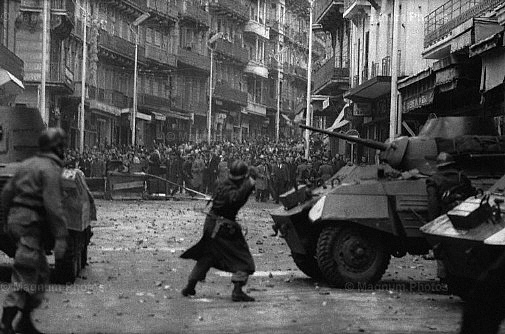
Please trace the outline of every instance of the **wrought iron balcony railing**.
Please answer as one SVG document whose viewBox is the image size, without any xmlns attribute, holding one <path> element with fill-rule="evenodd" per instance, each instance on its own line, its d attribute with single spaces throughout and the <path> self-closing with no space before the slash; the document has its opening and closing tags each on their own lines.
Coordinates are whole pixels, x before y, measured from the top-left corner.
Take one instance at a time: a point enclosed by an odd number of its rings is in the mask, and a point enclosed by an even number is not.
<svg viewBox="0 0 505 334">
<path fill-rule="evenodd" d="M 174 2 L 176 1 L 172 0 L 173 1 L 166 0 L 147 0 L 146 7 L 147 5 L 147 9 L 153 12 L 158 15 L 172 19 L 177 19 L 178 15 L 178 9 Z"/>
<path fill-rule="evenodd" d="M 210 17 L 208 12 L 205 11 L 200 4 L 200 1 L 192 0 L 183 0 L 179 7 L 181 15 L 188 17 L 198 22 L 203 25 L 208 26 Z"/>
<path fill-rule="evenodd" d="M 223 39 L 218 39 L 215 44 L 215 51 L 232 58 L 240 62 L 245 64 L 248 62 L 249 58 L 248 52 L 246 48 L 242 47 L 239 43 L 235 42 L 234 43 Z"/>
<path fill-rule="evenodd" d="M 245 21 L 249 19 L 249 11 L 247 6 L 240 0 L 209 0 L 209 6 L 212 8 L 219 8 L 223 9 L 229 13 Z"/>
<path fill-rule="evenodd" d="M 188 48 L 179 48 L 178 53 L 178 59 L 183 63 L 202 70 L 206 71 L 210 71 L 210 59 L 206 56 L 196 52 Z"/>
<path fill-rule="evenodd" d="M 424 18 L 424 48 L 428 47 L 449 34 L 453 29 L 468 20 L 479 15 L 485 11 L 493 8 L 504 1 L 502 0 L 450 0 L 433 11 Z"/>
</svg>

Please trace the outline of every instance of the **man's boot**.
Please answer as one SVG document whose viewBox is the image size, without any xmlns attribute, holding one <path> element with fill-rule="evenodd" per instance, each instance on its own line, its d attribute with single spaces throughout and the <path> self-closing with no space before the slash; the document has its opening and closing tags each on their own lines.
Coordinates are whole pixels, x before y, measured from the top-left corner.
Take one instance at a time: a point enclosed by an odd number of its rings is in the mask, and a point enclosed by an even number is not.
<svg viewBox="0 0 505 334">
<path fill-rule="evenodd" d="M 0 325 L 0 334 L 15 334 L 15 331 L 13 330 L 12 323 L 17 314 L 19 310 L 17 307 L 4 307 Z"/>
<path fill-rule="evenodd" d="M 234 288 L 232 292 L 232 300 L 235 302 L 241 302 L 239 301 L 246 302 L 251 302 L 256 300 L 252 297 L 248 296 L 247 294 L 242 291 L 242 286 L 245 284 L 242 282 L 233 282 L 234 286 Z"/>
<path fill-rule="evenodd" d="M 187 284 L 185 288 L 181 291 L 182 295 L 186 297 L 191 295 L 192 296 L 196 294 L 195 288 L 197 283 L 197 280 L 194 280 L 190 279 Z"/>
<path fill-rule="evenodd" d="M 15 332 L 17 333 L 28 334 L 41 334 L 43 333 L 36 329 L 32 321 L 31 316 L 31 311 L 24 311 L 23 309 L 21 317 L 18 323 L 15 328 Z"/>
</svg>

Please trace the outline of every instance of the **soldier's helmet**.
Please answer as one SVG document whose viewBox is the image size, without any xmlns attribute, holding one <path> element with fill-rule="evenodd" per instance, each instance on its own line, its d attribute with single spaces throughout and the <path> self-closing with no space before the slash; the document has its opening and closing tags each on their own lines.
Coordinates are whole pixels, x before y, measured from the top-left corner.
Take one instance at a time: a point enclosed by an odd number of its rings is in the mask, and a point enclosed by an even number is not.
<svg viewBox="0 0 505 334">
<path fill-rule="evenodd" d="M 53 152 L 61 158 L 63 158 L 64 150 L 66 146 L 66 134 L 64 130 L 55 126 L 54 128 L 49 128 L 43 131 L 40 136 L 38 141 L 40 152 Z"/>
<path fill-rule="evenodd" d="M 437 168 L 442 168 L 450 166 L 454 164 L 455 164 L 455 162 L 454 158 L 451 154 L 444 152 L 442 152 L 438 154 L 436 162 L 437 162 Z"/>
<path fill-rule="evenodd" d="M 248 172 L 248 166 L 244 161 L 240 160 L 235 160 L 232 164 L 230 168 L 230 174 L 229 178 L 234 181 L 241 180 L 245 178 Z"/>
</svg>

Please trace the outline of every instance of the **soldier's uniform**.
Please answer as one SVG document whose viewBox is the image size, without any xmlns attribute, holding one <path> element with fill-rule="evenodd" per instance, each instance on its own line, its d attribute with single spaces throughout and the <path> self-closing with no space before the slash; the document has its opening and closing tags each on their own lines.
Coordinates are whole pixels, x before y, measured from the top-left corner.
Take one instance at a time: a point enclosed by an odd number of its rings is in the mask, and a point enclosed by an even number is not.
<svg viewBox="0 0 505 334">
<path fill-rule="evenodd" d="M 248 169 L 246 163 L 235 161 L 230 168 L 230 175 L 225 181 L 218 184 L 211 209 L 206 218 L 203 231 L 203 236 L 199 242 L 180 256 L 184 259 L 192 259 L 197 261 L 188 279 L 188 284 L 182 291 L 183 296 L 194 295 L 197 282 L 205 279 L 207 273 L 211 267 L 224 271 L 233 273 L 232 280 L 235 286 L 232 295 L 233 301 L 253 301 L 254 299 L 243 292 L 241 287 L 246 284 L 249 275 L 253 274 L 255 270 L 255 264 L 243 234 L 241 226 L 236 221 L 236 216 L 241 207 L 245 204 L 254 188 L 254 180 L 246 175 Z M 241 164 L 242 170 L 237 174 L 237 163 Z"/>
<path fill-rule="evenodd" d="M 4 208 L 8 214 L 6 230 L 17 246 L 12 272 L 12 286 L 4 302 L 4 308 L 0 333 L 12 333 L 12 322 L 18 312 L 22 311 L 22 319 L 17 330 L 23 333 L 38 333 L 31 322 L 30 314 L 42 301 L 45 289 L 49 281 L 49 269 L 45 251 L 46 246 L 55 244 L 55 257 L 60 258 L 64 252 L 66 247 L 67 228 L 62 203 L 62 191 L 61 178 L 63 162 L 59 156 L 49 150 L 45 150 L 37 155 L 24 161 L 18 169 L 13 178 L 8 181 L 2 192 L 2 201 Z M 48 131 L 59 129 L 49 129 Z"/>
</svg>

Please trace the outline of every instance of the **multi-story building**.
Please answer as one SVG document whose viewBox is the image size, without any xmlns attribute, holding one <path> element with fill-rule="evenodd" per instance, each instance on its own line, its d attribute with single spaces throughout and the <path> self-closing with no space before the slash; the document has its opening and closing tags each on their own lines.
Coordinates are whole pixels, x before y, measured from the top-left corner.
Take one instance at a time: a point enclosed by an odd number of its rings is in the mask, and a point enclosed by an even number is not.
<svg viewBox="0 0 505 334">
<path fill-rule="evenodd" d="M 324 123 L 326 127 L 330 126 L 335 120 L 337 116 L 344 109 L 345 103 L 343 95 L 350 87 L 349 82 L 351 34 L 352 22 L 343 17 L 344 7 L 344 1 L 316 1 L 314 9 L 314 19 L 319 35 L 323 35 L 326 49 L 325 57 L 320 61 L 315 63 L 314 69 L 312 90 L 314 95 L 319 95 L 328 101 L 327 108 L 314 111 L 314 115 L 324 115 L 326 119 Z M 338 143 L 340 147 L 332 149 L 341 153 L 345 151 L 345 141 L 332 141 L 332 143 Z M 348 112 L 346 116 L 347 120 L 352 120 L 352 113 Z M 345 129 L 350 128 L 350 122 Z M 316 34 L 315 39 L 319 38 Z"/>
<path fill-rule="evenodd" d="M 352 100 L 353 127 L 359 131 L 360 136 L 381 141 L 385 141 L 390 135 L 390 121 L 392 69 L 396 66 L 397 75 L 399 79 L 413 75 L 428 67 L 433 61 L 423 58 L 422 49 L 424 18 L 430 11 L 430 2 L 420 2 L 412 0 L 402 0 L 399 6 L 399 13 L 394 12 L 395 0 L 369 1 L 349 1 L 344 1 L 343 18 L 351 21 L 351 32 L 350 75 L 351 89 L 344 94 L 344 98 Z M 373 161 L 375 151 L 370 149 L 365 149 L 360 147 L 357 154 L 366 156 L 369 161 Z M 394 20 L 395 16 L 399 19 L 398 31 L 394 31 Z M 393 50 L 393 38 L 397 38 L 398 49 Z M 400 117 L 398 124 L 404 124 Z M 393 65 L 394 58 L 398 61 Z"/>
<path fill-rule="evenodd" d="M 24 75 L 24 62 L 15 54 L 17 41 L 15 34 L 19 9 L 19 1 L 0 1 L 0 129 L 3 138 L 0 142 L 0 150 L 3 152 L 2 157 L 10 155 L 10 149 L 22 146 L 25 150 L 29 144 L 33 146 L 33 144 L 23 140 L 27 137 L 32 137 L 37 135 L 30 126 L 35 122 L 43 122 L 40 118 L 38 120 L 28 117 L 30 113 L 24 106 L 16 106 L 15 101 L 18 96 L 22 93 L 25 87 L 23 83 Z M 7 158 L 11 161 L 23 158 L 15 153 Z M 12 136 L 12 131 L 20 131 L 21 136 Z"/>
<path fill-rule="evenodd" d="M 137 53 L 137 95 L 136 144 L 149 146 L 156 141 L 202 140 L 206 139 L 209 98 L 210 51 L 214 56 L 212 83 L 212 132 L 215 139 L 239 139 L 268 134 L 274 136 L 278 105 L 283 114 L 281 128 L 289 125 L 305 96 L 307 56 L 307 30 L 306 1 L 262 0 L 123 0 L 24 0 L 2 2 L 2 10 L 9 10 L 13 20 L 3 20 L 2 39 L 5 45 L 24 62 L 24 91 L 16 97 L 16 104 L 25 108 L 38 109 L 46 123 L 52 125 L 59 124 L 69 133 L 71 146 L 79 147 L 79 117 L 82 94 L 83 42 L 87 45 L 84 95 L 85 145 L 129 144 L 131 140 L 131 120 L 134 92 L 135 53 Z M 48 4 L 47 30 L 43 26 L 44 2 Z M 150 16 L 137 27 L 132 24 L 145 12 Z M 210 46 L 207 40 L 218 32 L 221 37 Z M 42 59 L 46 59 L 46 80 L 43 86 Z M 42 48 L 42 39 L 46 40 L 46 47 Z M 82 40 L 86 29 L 86 41 Z M 45 100 L 45 108 L 39 104 Z M 44 89 L 44 98 L 39 98 Z"/>
<path fill-rule="evenodd" d="M 420 44 L 420 52 L 425 59 L 433 60 L 431 66 L 410 76 L 399 83 L 402 101 L 402 112 L 404 119 L 415 118 L 425 119 L 431 112 L 437 115 L 479 115 L 487 117 L 496 117 L 503 134 L 504 96 L 503 91 L 505 75 L 505 55 L 501 47 L 503 43 L 503 18 L 500 25 L 500 11 L 503 12 L 503 0 L 456 0 L 454 1 L 429 1 L 428 13 L 423 13 L 423 39 Z"/>
<path fill-rule="evenodd" d="M 173 76 L 173 109 L 181 113 L 181 119 L 176 123 L 171 123 L 169 131 L 173 133 L 179 129 L 178 139 L 190 139 L 198 141 L 205 139 L 208 104 L 208 81 L 210 69 L 210 60 L 207 45 L 209 34 L 210 16 L 200 0 L 177 0 L 179 11 L 179 20 L 176 24 L 176 29 L 175 33 L 178 38 L 178 55 L 177 70 Z M 186 128 L 185 115 L 190 115 L 191 121 L 191 129 Z M 181 134 L 190 134 L 185 136 Z"/>
<path fill-rule="evenodd" d="M 245 111 L 248 101 L 244 71 L 249 61 L 249 54 L 244 42 L 244 27 L 249 18 L 249 10 L 246 1 L 212 0 L 208 2 L 211 16 L 211 34 L 222 34 L 222 38 L 218 39 L 213 45 L 215 74 L 213 76 L 212 122 L 214 139 L 246 139 L 249 134 L 249 118 Z"/>
</svg>

